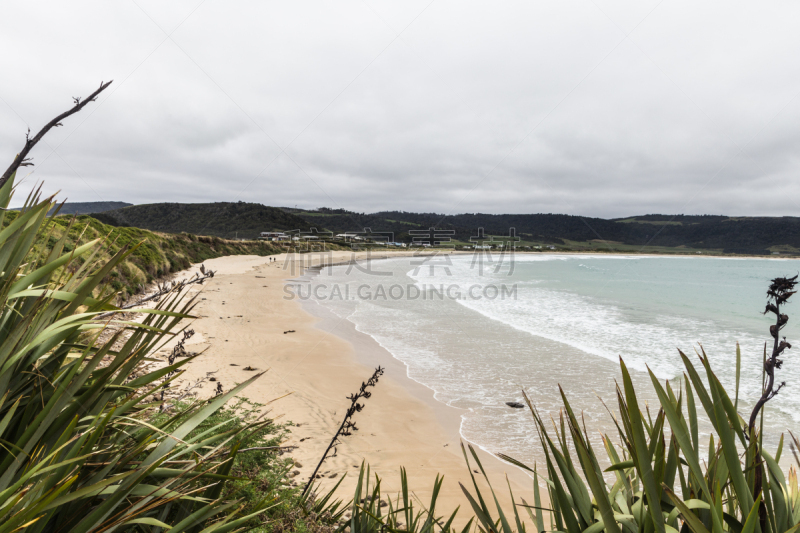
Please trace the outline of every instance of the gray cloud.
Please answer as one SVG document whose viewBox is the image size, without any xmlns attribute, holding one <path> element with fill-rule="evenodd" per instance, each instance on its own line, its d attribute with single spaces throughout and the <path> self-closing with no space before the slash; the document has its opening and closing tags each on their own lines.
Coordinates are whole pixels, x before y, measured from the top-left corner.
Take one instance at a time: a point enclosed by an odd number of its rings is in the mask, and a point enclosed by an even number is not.
<svg viewBox="0 0 800 533">
<path fill-rule="evenodd" d="M 330 206 L 362 211 L 389 209 L 448 212 L 554 212 L 611 217 L 656 212 L 800 215 L 797 147 L 800 112 L 800 65 L 795 58 L 800 39 L 794 27 L 800 6 L 792 2 L 735 3 L 578 1 L 485 3 L 444 1 L 301 3 L 191 1 L 165 3 L 139 0 L 127 3 L 85 2 L 77 6 L 54 2 L 6 5 L 0 35 L 4 76 L 0 89 L 0 147 L 8 160 L 21 147 L 26 124 L 34 130 L 69 105 L 71 96 L 88 94 L 100 80 L 116 80 L 100 100 L 55 131 L 34 153 L 36 165 L 26 181 L 44 180 L 45 189 L 75 201 L 118 200 L 142 203 L 165 201 L 256 201 L 269 205 Z"/>
</svg>

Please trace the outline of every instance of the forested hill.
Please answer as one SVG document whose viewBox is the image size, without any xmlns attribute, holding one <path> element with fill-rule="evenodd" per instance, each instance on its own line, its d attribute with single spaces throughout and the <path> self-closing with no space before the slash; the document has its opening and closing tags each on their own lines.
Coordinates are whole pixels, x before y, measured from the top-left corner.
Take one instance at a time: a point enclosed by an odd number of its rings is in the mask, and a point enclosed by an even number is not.
<svg viewBox="0 0 800 533">
<path fill-rule="evenodd" d="M 606 219 L 555 214 L 494 215 L 481 213 L 450 215 L 393 211 L 365 214 L 324 208 L 312 211 L 285 209 L 306 220 L 310 225 L 339 233 L 369 228 L 374 232 L 394 232 L 395 240 L 406 241 L 412 239 L 409 230 L 424 230 L 431 227 L 453 230 L 458 241 L 468 241 L 482 227 L 486 235 L 508 235 L 511 227 L 523 241 L 558 244 L 573 242 L 606 241 L 636 246 L 681 247 L 722 250 L 727 253 L 768 254 L 777 251 L 793 253 L 800 252 L 800 217 L 733 217 L 714 215 L 693 216 L 689 215 L 646 215 L 620 219 Z"/>
<path fill-rule="evenodd" d="M 255 203 L 235 202 L 189 203 L 166 203 L 135 205 L 101 213 L 93 213 L 93 217 L 109 225 L 135 227 L 155 231 L 170 233 L 187 233 L 228 238 L 256 238 L 261 231 L 286 230 L 307 230 L 311 227 L 304 219 L 282 209 Z"/>
<path fill-rule="evenodd" d="M 93 213 L 99 213 L 121 208 L 132 205 L 130 203 L 114 201 L 100 201 L 96 202 L 66 202 L 60 207 L 59 212 L 60 215 L 66 215 L 73 214 L 77 215 Z"/>
<path fill-rule="evenodd" d="M 66 202 L 62 205 L 51 209 L 48 214 L 52 214 L 57 208 L 60 215 L 77 215 L 93 213 L 98 213 L 121 208 L 132 205 L 130 203 L 114 201 L 99 201 L 97 202 Z M 10 209 L 16 212 L 22 208 L 18 207 Z"/>
<path fill-rule="evenodd" d="M 91 215 L 105 223 L 117 226 L 128 226 L 170 233 L 187 233 L 233 238 L 255 238 L 261 231 L 309 230 L 313 228 L 330 231 L 334 234 L 363 231 L 368 228 L 373 232 L 391 232 L 393 240 L 407 242 L 412 240 L 414 230 L 421 231 L 433 228 L 453 231 L 453 241 L 468 242 L 483 228 L 484 235 L 507 236 L 512 227 L 523 244 L 540 244 L 579 249 L 634 251 L 646 245 L 651 252 L 653 247 L 683 248 L 745 254 L 800 253 L 800 217 L 734 217 L 715 215 L 645 215 L 620 219 L 607 219 L 555 214 L 511 214 L 497 215 L 477 213 L 450 215 L 388 211 L 368 214 L 325 208 L 314 210 L 269 207 L 259 204 L 218 202 L 199 204 L 162 203 L 131 206 Z"/>
</svg>

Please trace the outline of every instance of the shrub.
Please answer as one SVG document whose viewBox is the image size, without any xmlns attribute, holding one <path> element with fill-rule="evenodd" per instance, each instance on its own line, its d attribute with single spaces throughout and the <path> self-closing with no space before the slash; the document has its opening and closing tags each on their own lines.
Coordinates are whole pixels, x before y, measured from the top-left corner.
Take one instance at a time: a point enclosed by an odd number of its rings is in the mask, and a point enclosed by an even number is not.
<svg viewBox="0 0 800 533">
<path fill-rule="evenodd" d="M 46 216 L 55 203 L 33 196 L 0 234 L 0 392 L 0 532 L 24 531 L 102 531 L 172 527 L 169 531 L 233 531 L 269 506 L 269 501 L 250 503 L 245 515 L 241 504 L 224 496 L 232 480 L 230 472 L 244 436 L 268 425 L 268 421 L 255 422 L 238 429 L 217 428 L 197 434 L 192 432 L 258 376 L 221 395 L 180 408 L 165 420 L 150 422 L 157 404 L 151 399 L 167 375 L 171 380 L 190 357 L 158 370 L 146 370 L 141 366 L 147 356 L 179 332 L 179 322 L 190 317 L 193 301 L 184 302 L 181 294 L 171 294 L 154 309 L 142 309 L 142 322 L 94 321 L 96 315 L 116 309 L 110 303 L 115 294 L 100 282 L 137 248 L 123 247 L 107 261 L 98 260 L 104 243 L 98 238 L 63 254 L 69 231 L 51 247 L 37 246 L 46 242 L 55 220 Z M 13 185 L 13 175 L 0 190 L 0 207 L 7 209 Z M 120 327 L 107 341 L 98 340 L 109 325 Z"/>
</svg>

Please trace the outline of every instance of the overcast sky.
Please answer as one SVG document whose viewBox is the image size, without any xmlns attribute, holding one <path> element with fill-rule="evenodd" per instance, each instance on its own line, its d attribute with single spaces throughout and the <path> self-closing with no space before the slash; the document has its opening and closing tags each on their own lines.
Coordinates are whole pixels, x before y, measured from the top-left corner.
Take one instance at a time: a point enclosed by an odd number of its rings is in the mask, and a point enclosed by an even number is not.
<svg viewBox="0 0 800 533">
<path fill-rule="evenodd" d="M 37 181 L 71 201 L 184 202 L 239 201 L 312 208 L 323 206 L 369 212 L 394 209 L 411 211 L 513 213 L 553 212 L 608 217 L 661 213 L 800 216 L 800 2 L 741 2 L 564 0 L 513 2 L 475 2 L 436 0 L 303 2 L 133 0 L 116 2 L 5 2 L 0 16 L 0 154 L 8 162 L 21 147 L 27 126 L 35 131 L 71 104 L 71 97 L 90 94 L 103 80 L 115 79 L 99 100 L 49 134 L 33 153 L 36 166 L 22 170 L 24 192 Z"/>
</svg>

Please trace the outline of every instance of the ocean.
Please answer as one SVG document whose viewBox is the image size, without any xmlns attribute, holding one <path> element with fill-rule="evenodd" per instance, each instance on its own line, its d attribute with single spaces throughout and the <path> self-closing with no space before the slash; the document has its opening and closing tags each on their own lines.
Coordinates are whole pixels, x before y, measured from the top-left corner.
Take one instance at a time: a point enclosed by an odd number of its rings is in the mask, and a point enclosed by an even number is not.
<svg viewBox="0 0 800 533">
<path fill-rule="evenodd" d="M 438 401 L 462 409 L 461 434 L 467 440 L 491 452 L 502 452 L 528 463 L 542 460 L 536 430 L 528 410 L 508 408 L 506 401 L 521 401 L 523 388 L 545 417 L 558 417 L 560 385 L 576 410 L 582 412 L 594 440 L 606 432 L 616 440 L 614 425 L 600 398 L 615 411 L 615 383 L 620 379 L 619 358 L 623 358 L 644 401 L 658 411 L 647 368 L 679 389 L 683 369 L 679 348 L 700 366 L 696 353 L 704 348 L 716 373 L 733 398 L 736 342 L 742 347 L 742 367 L 739 411 L 746 420 L 760 392 L 762 358 L 773 318 L 763 314 L 769 279 L 798 274 L 800 261 L 779 259 L 549 254 L 506 254 L 480 252 L 422 258 L 405 257 L 328 268 L 295 289 L 296 297 L 316 302 L 376 341 L 407 366 L 408 376 L 433 390 Z M 774 447 L 781 432 L 800 429 L 800 360 L 789 350 L 776 381 L 786 381 L 786 387 L 767 406 L 765 421 L 766 445 Z M 784 308 L 791 318 L 782 333 L 800 346 L 800 295 Z"/>
</svg>

